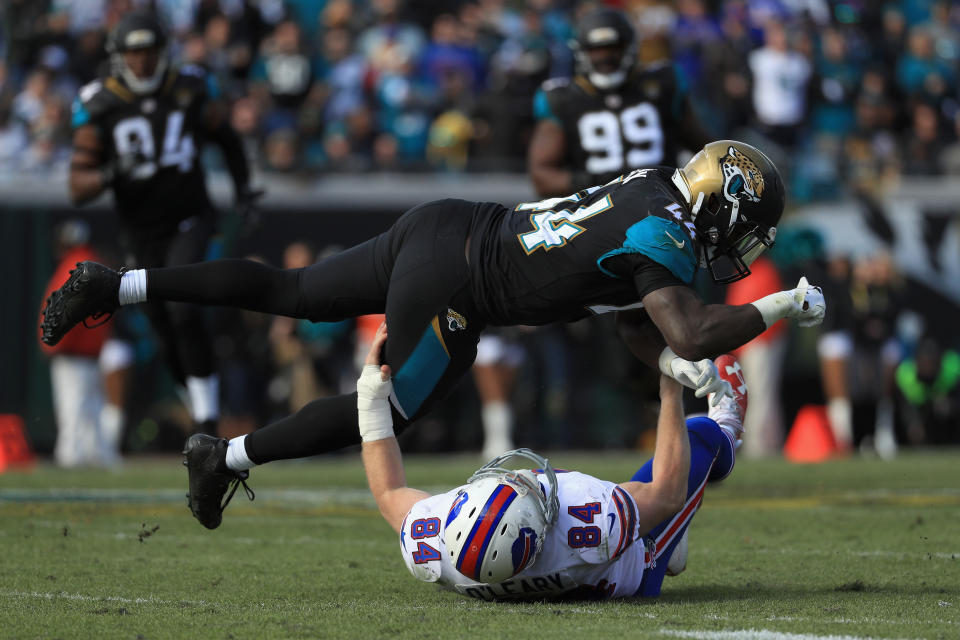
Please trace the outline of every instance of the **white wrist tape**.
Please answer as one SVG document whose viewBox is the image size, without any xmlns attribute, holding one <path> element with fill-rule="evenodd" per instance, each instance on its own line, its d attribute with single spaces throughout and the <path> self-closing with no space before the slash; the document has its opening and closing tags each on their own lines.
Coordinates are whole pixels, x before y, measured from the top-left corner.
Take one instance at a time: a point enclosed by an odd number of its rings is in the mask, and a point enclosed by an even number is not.
<svg viewBox="0 0 960 640">
<path fill-rule="evenodd" d="M 794 302 L 789 292 L 781 291 L 764 297 L 751 303 L 759 310 L 766 327 L 768 328 L 778 321 L 788 316 L 794 307 Z"/>
<path fill-rule="evenodd" d="M 369 442 L 394 437 L 390 404 L 388 399 L 392 389 L 392 380 L 382 381 L 379 365 L 365 365 L 357 382 L 358 398 L 357 402 L 359 430 L 363 442 Z"/>
<path fill-rule="evenodd" d="M 672 362 L 678 357 L 668 345 L 662 351 L 658 359 L 659 370 L 665 375 L 672 377 L 675 377 L 672 368 Z"/>
</svg>

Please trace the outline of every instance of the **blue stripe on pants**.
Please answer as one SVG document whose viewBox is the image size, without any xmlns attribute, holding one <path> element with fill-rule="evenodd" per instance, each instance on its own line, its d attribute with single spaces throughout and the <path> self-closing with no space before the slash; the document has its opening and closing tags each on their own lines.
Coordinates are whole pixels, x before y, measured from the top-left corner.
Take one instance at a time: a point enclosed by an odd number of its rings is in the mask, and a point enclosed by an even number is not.
<svg viewBox="0 0 960 640">
<path fill-rule="evenodd" d="M 405 417 L 413 416 L 433 390 L 445 371 L 450 361 L 450 357 L 441 339 L 436 318 L 427 328 L 413 352 L 394 375 L 393 380 L 394 395 Z"/>
</svg>

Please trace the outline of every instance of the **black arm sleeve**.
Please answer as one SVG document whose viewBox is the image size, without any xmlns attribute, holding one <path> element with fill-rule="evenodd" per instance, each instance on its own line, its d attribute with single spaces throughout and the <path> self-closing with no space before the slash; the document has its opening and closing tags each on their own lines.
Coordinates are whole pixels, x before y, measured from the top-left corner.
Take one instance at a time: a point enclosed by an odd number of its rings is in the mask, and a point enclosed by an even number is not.
<svg viewBox="0 0 960 640">
<path fill-rule="evenodd" d="M 249 187 L 250 171 L 242 141 L 239 136 L 228 123 L 224 122 L 210 132 L 210 138 L 221 148 L 224 159 L 234 184 L 235 192 L 238 194 Z"/>
<path fill-rule="evenodd" d="M 632 278 L 641 299 L 650 293 L 659 289 L 671 286 L 688 286 L 673 274 L 664 266 L 641 254 L 622 254 L 605 260 L 604 267 L 612 273 L 623 278 Z"/>
</svg>

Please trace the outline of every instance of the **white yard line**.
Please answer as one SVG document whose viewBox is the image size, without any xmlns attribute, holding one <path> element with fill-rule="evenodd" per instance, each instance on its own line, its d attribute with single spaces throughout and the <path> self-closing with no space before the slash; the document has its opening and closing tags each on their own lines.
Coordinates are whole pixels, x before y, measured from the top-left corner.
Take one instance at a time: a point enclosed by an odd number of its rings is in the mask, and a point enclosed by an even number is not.
<svg viewBox="0 0 960 640">
<path fill-rule="evenodd" d="M 752 549 L 749 553 L 782 555 L 821 556 L 828 556 L 841 555 L 857 557 L 875 557 L 899 559 L 917 558 L 951 560 L 960 560 L 960 551 L 946 552 L 930 552 L 918 551 L 912 552 L 877 550 L 833 550 L 784 548 L 785 549 Z"/>
<path fill-rule="evenodd" d="M 0 597 L 4 598 L 19 599 L 68 600 L 90 602 L 115 602 L 125 604 L 151 604 L 165 606 L 180 606 L 184 604 L 194 606 L 204 606 L 215 604 L 207 601 L 181 600 L 165 600 L 154 598 L 133 598 L 118 596 L 93 596 L 76 593 L 56 592 L 30 592 L 1 590 Z"/>
<path fill-rule="evenodd" d="M 865 636 L 839 635 L 821 635 L 815 634 L 782 632 L 764 629 L 750 629 L 715 631 L 660 629 L 659 633 L 667 636 L 681 638 L 690 638 L 696 640 L 877 640 L 876 638 Z"/>
</svg>

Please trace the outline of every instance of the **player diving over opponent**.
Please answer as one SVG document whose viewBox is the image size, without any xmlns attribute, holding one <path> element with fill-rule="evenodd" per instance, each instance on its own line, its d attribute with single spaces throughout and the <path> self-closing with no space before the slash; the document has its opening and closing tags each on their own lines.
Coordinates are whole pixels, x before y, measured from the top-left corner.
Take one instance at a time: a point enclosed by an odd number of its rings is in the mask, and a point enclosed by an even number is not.
<svg viewBox="0 0 960 640">
<path fill-rule="evenodd" d="M 633 353 L 703 396 L 723 385 L 710 358 L 739 347 L 782 318 L 796 318 L 805 326 L 821 323 L 826 306 L 821 291 L 802 280 L 798 287 L 741 306 L 706 305 L 689 286 L 699 265 L 710 270 L 717 282 L 730 282 L 749 275 L 749 264 L 773 243 L 784 204 L 784 187 L 775 165 L 758 149 L 737 141 L 718 141 L 707 145 L 682 168 L 643 169 L 562 198 L 519 204 L 510 210 L 499 203 L 440 200 L 410 209 L 385 233 L 304 269 L 284 270 L 251 261 L 223 260 L 193 265 L 130 271 L 121 275 L 97 263 L 80 263 L 66 283 L 49 297 L 44 310 L 43 341 L 54 345 L 69 329 L 90 315 L 113 312 L 119 305 L 165 300 L 229 306 L 317 321 L 333 321 L 364 314 L 385 313 L 391 334 L 385 346 L 385 362 L 393 369 L 392 422 L 398 432 L 430 410 L 470 368 L 483 327 L 575 321 L 592 313 L 618 311 L 618 329 Z M 358 443 L 356 393 L 315 400 L 290 417 L 229 442 L 199 433 L 188 440 L 185 453 L 190 480 L 189 506 L 198 520 L 210 529 L 220 525 L 226 490 L 247 478 L 249 469 L 266 462 L 314 455 Z"/>
<path fill-rule="evenodd" d="M 618 484 L 576 472 L 554 471 L 548 461 L 526 449 L 505 453 L 480 469 L 462 486 L 435 496 L 406 486 L 401 453 L 392 429 L 389 399 L 392 385 L 389 366 L 380 364 L 379 352 L 388 332 L 381 324 L 358 383 L 358 408 L 363 460 L 370 488 L 384 518 L 400 535 L 401 552 L 408 570 L 419 580 L 433 582 L 470 597 L 487 600 L 565 598 L 657 597 L 665 575 L 676 575 L 686 567 L 686 530 L 700 505 L 706 484 L 723 479 L 732 471 L 748 396 L 736 360 L 728 354 L 716 359 L 721 378 L 731 385 L 732 395 L 723 395 L 715 405 L 712 401 L 708 416 L 683 419 L 682 386 L 669 376 L 660 375 L 660 410 L 654 456 L 626 482 Z M 500 468 L 508 459 L 519 456 L 534 461 L 536 470 Z"/>
</svg>

